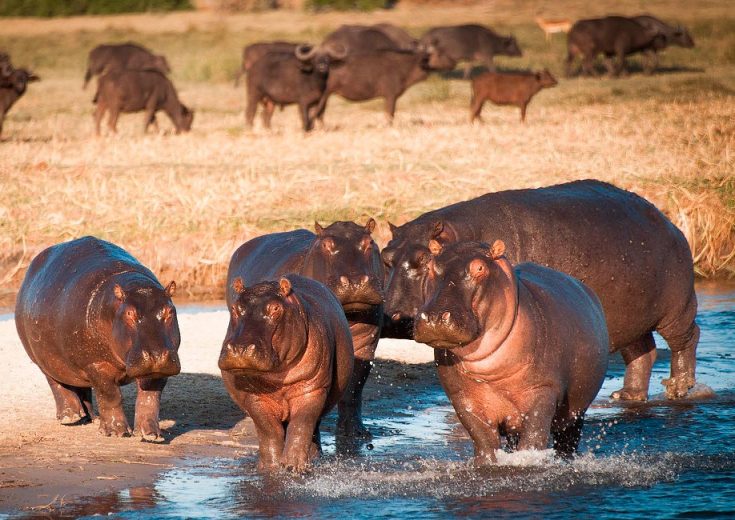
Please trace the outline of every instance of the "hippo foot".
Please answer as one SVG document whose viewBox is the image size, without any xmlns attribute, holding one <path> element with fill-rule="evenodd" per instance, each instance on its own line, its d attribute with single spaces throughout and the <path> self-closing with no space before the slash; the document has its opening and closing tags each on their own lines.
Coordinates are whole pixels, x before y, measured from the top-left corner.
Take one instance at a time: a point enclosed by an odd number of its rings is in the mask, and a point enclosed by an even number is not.
<svg viewBox="0 0 735 520">
<path fill-rule="evenodd" d="M 680 399 L 687 396 L 689 389 L 694 388 L 695 381 L 693 377 L 686 376 L 676 377 L 672 377 L 661 380 L 665 388 L 666 397 L 669 399 Z"/>
<path fill-rule="evenodd" d="M 338 424 L 336 433 L 338 436 L 347 437 L 357 440 L 370 441 L 373 437 L 369 430 L 363 425 L 361 421 L 357 421 L 353 422 L 344 422 Z"/>
<path fill-rule="evenodd" d="M 611 394 L 611 398 L 615 400 L 628 401 L 647 401 L 647 392 L 642 390 L 634 390 L 625 388 L 615 391 Z"/>
<path fill-rule="evenodd" d="M 291 455 L 286 456 L 281 464 L 282 469 L 290 473 L 303 474 L 309 471 L 311 467 L 306 453 L 303 454 Z"/>
<path fill-rule="evenodd" d="M 485 468 L 493 466 L 497 464 L 497 459 L 494 451 L 490 451 L 492 452 L 481 454 L 476 455 L 473 460 L 474 466 L 479 469 L 480 468 Z"/>
<path fill-rule="evenodd" d="M 119 437 L 129 437 L 132 432 L 130 428 L 126 422 L 112 421 L 106 421 L 100 420 L 100 425 L 99 429 L 100 433 L 108 437 L 112 436 Z"/>
<path fill-rule="evenodd" d="M 147 420 L 136 426 L 133 434 L 140 437 L 142 441 L 147 442 L 159 443 L 164 442 L 164 438 L 158 422 L 157 420 Z"/>
<path fill-rule="evenodd" d="M 59 417 L 57 417 L 62 425 L 70 426 L 73 425 L 85 424 L 92 421 L 87 415 L 80 411 L 76 412 L 69 410 L 65 410 Z"/>
</svg>

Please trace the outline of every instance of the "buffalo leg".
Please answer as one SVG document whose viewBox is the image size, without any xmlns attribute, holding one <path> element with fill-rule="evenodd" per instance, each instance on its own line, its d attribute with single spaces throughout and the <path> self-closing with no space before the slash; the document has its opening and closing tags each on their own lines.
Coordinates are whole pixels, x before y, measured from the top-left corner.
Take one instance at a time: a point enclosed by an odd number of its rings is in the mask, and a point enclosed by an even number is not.
<svg viewBox="0 0 735 520">
<path fill-rule="evenodd" d="M 695 321 L 697 306 L 696 296 L 693 292 L 682 313 L 670 322 L 659 325 L 656 329 L 666 341 L 672 353 L 671 358 L 670 378 L 662 380 L 666 390 L 666 394 L 669 399 L 683 398 L 695 384 L 696 350 L 700 334 L 700 329 Z"/>
<path fill-rule="evenodd" d="M 64 425 L 70 425 L 79 423 L 87 418 L 88 416 L 76 388 L 67 386 L 62 384 L 48 376 L 46 376 L 54 398 L 56 406 L 56 418 Z"/>
<path fill-rule="evenodd" d="M 521 122 L 525 122 L 527 105 L 528 105 L 528 102 L 526 102 L 521 105 Z"/>
<path fill-rule="evenodd" d="M 161 394 L 167 382 L 167 378 L 154 379 L 144 378 L 137 379 L 137 393 L 135 411 L 135 420 L 134 433 L 141 436 L 144 440 L 151 441 L 159 441 L 163 439 L 159 424 L 159 415 Z"/>
<path fill-rule="evenodd" d="M 385 110 L 388 124 L 392 126 L 396 106 L 397 98 L 393 97 L 385 97 Z"/>
<path fill-rule="evenodd" d="M 302 102 L 299 106 L 300 113 L 302 121 L 303 128 L 305 132 L 311 131 L 312 126 L 312 122 L 309 115 L 309 108 L 308 104 Z"/>
<path fill-rule="evenodd" d="M 656 51 L 648 49 L 644 54 L 644 73 L 649 75 L 653 73 L 656 69 L 658 65 L 658 55 Z"/>
<path fill-rule="evenodd" d="M 271 128 L 271 121 L 273 113 L 275 108 L 275 104 L 272 100 L 268 99 L 264 99 L 262 102 L 262 107 L 263 111 L 261 115 L 262 121 L 264 128 L 269 129 Z"/>
<path fill-rule="evenodd" d="M 103 117 L 105 112 L 105 108 L 102 103 L 98 103 L 94 114 L 95 130 L 96 135 L 99 136 L 101 135 L 101 121 Z"/>
<path fill-rule="evenodd" d="M 116 127 L 119 114 L 119 108 L 111 108 L 109 117 L 108 122 L 108 127 L 112 133 L 117 133 Z"/>
<path fill-rule="evenodd" d="M 484 104 L 484 99 L 480 96 L 478 96 L 473 93 L 470 110 L 470 123 L 472 123 L 476 120 L 482 122 L 481 112 Z"/>
<path fill-rule="evenodd" d="M 586 53 L 588 54 L 584 54 L 582 61 L 582 69 L 585 75 L 590 76 L 594 76 L 594 60 L 595 56 L 591 53 Z"/>
<path fill-rule="evenodd" d="M 572 49 L 568 49 L 568 50 L 565 62 L 565 74 L 567 78 L 571 77 L 574 73 L 573 67 L 575 58 L 575 55 Z"/>
<path fill-rule="evenodd" d="M 323 128 L 324 125 L 324 121 L 323 119 L 329 97 L 331 93 L 329 91 L 325 91 L 319 101 L 314 110 L 314 118 L 320 121 Z"/>
<path fill-rule="evenodd" d="M 252 128 L 257 109 L 258 102 L 260 101 L 258 94 L 248 95 L 248 101 L 245 113 L 246 125 L 247 128 Z"/>
<path fill-rule="evenodd" d="M 609 77 L 614 77 L 617 75 L 615 61 L 614 63 L 614 58 L 607 55 L 604 59 L 604 64 L 608 73 Z"/>
<path fill-rule="evenodd" d="M 87 371 L 87 376 L 91 382 L 97 396 L 100 418 L 100 424 L 99 428 L 101 433 L 107 436 L 128 436 L 131 432 L 122 407 L 122 396 L 119 385 L 115 381 L 115 370 L 105 366 L 96 366 Z"/>
<path fill-rule="evenodd" d="M 637 341 L 623 347 L 620 351 L 626 366 L 624 380 L 624 384 L 623 388 L 612 393 L 611 397 L 614 399 L 644 401 L 647 399 L 651 373 L 652 368 L 656 358 L 655 344 L 652 333 L 649 332 Z"/>
</svg>

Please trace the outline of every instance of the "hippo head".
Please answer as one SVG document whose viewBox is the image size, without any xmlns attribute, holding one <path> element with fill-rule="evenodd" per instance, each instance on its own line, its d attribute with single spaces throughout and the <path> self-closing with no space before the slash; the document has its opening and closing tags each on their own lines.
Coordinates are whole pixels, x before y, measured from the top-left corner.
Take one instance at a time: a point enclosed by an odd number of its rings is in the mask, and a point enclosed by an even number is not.
<svg viewBox="0 0 735 520">
<path fill-rule="evenodd" d="M 159 378 L 173 376 L 180 372 L 180 361 L 177 353 L 180 343 L 180 336 L 175 307 L 171 300 L 176 288 L 175 282 L 171 282 L 165 289 L 153 286 L 123 290 L 120 285 L 114 285 L 113 292 L 115 313 L 113 318 L 112 331 L 115 349 L 119 356 L 125 363 L 126 376 L 131 379 L 138 378 Z"/>
<path fill-rule="evenodd" d="M 507 56 L 516 57 L 522 56 L 522 52 L 519 46 L 515 37 L 511 35 L 507 37 L 502 38 L 501 45 L 502 51 L 498 54 L 503 54 Z"/>
<path fill-rule="evenodd" d="M 21 95 L 25 92 L 28 83 L 40 81 L 40 77 L 31 72 L 24 69 L 14 69 L 7 78 L 6 82 L 10 84 L 17 94 Z"/>
<path fill-rule="evenodd" d="M 694 41 L 687 29 L 680 25 L 675 28 L 671 34 L 671 44 L 677 45 L 686 48 L 691 48 L 695 47 Z"/>
<path fill-rule="evenodd" d="M 303 317 L 301 305 L 294 293 L 289 279 L 284 277 L 277 281 L 263 282 L 250 287 L 245 287 L 243 280 L 238 277 L 233 281 L 232 288 L 239 295 L 230 308 L 230 322 L 220 355 L 218 365 L 221 370 L 236 373 L 269 372 L 276 371 L 286 362 L 300 355 L 306 339 L 306 323 Z"/>
<path fill-rule="evenodd" d="M 323 283 L 334 293 L 346 312 L 370 310 L 383 303 L 383 283 L 384 275 L 378 248 L 371 236 L 376 224 L 374 219 L 370 218 L 364 227 L 352 222 L 346 221 L 336 222 L 324 228 L 319 223 L 315 223 L 316 238 L 306 255 L 302 274 Z"/>
<path fill-rule="evenodd" d="M 385 313 L 390 323 L 397 327 L 397 331 L 413 329 L 413 319 L 425 301 L 426 287 L 432 255 L 426 244 L 432 239 L 444 243 L 456 240 L 456 234 L 452 226 L 440 220 L 431 221 L 419 229 L 407 229 L 389 224 L 393 237 L 381 253 L 386 272 Z"/>
<path fill-rule="evenodd" d="M 178 124 L 176 126 L 176 132 L 180 133 L 181 131 L 190 132 L 193 121 L 194 115 L 194 111 L 193 111 L 184 105 L 182 103 L 180 106 L 180 116 Z"/>
<path fill-rule="evenodd" d="M 171 73 L 171 69 L 169 64 L 165 56 L 161 55 L 154 55 L 154 67 L 159 70 L 165 74 Z"/>
<path fill-rule="evenodd" d="M 329 72 L 329 67 L 334 63 L 344 60 L 348 53 L 347 48 L 340 44 L 329 43 L 321 46 L 315 46 L 308 44 L 302 44 L 297 46 L 294 51 L 296 58 L 302 63 L 301 68 L 306 72 L 310 72 L 314 69 L 318 74 L 325 75 Z"/>
<path fill-rule="evenodd" d="M 464 242 L 451 244 L 445 247 L 433 239 L 428 245 L 433 256 L 429 264 L 427 288 L 428 297 L 414 322 L 414 337 L 417 342 L 425 343 L 435 348 L 456 348 L 474 342 L 486 331 L 509 331 L 507 326 L 509 319 L 512 326 L 517 308 L 517 286 L 512 267 L 504 255 L 506 246 L 498 239 L 491 248 L 487 244 L 476 242 Z"/>
<path fill-rule="evenodd" d="M 549 88 L 557 85 L 558 83 L 557 79 L 547 70 L 549 69 L 544 69 L 543 71 L 535 73 L 535 77 L 539 85 L 543 88 Z"/>
</svg>

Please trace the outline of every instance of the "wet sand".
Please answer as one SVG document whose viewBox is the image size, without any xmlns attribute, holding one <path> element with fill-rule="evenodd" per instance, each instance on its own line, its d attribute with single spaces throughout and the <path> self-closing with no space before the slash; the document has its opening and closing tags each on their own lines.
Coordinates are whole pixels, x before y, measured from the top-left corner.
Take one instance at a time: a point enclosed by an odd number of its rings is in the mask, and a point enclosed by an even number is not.
<svg viewBox="0 0 735 520">
<path fill-rule="evenodd" d="M 106 494 L 151 483 L 159 472 L 181 463 L 181 459 L 208 456 L 236 457 L 255 451 L 257 444 L 250 421 L 243 419 L 243 414 L 232 402 L 222 384 L 217 359 L 228 318 L 225 311 L 185 312 L 178 314 L 183 339 L 180 351 L 182 374 L 170 379 L 163 394 L 160 418 L 166 441 L 161 444 L 145 443 L 136 438 L 107 438 L 98 433 L 96 424 L 62 426 L 56 420 L 52 394 L 40 370 L 29 359 L 18 338 L 11 315 L 0 316 L 0 357 L 5 368 L 0 381 L 0 414 L 4 419 L 0 425 L 0 513 L 22 510 L 34 514 L 62 512 L 65 503 L 79 497 Z M 434 358 L 430 348 L 408 341 L 382 340 L 378 349 L 378 358 L 396 360 L 400 363 L 381 363 L 375 377 L 393 379 L 404 373 L 402 363 L 428 363 Z M 135 396 L 135 385 L 128 385 L 123 391 L 126 414 L 132 425 Z M 418 371 L 428 370 L 429 366 L 422 366 Z"/>
</svg>

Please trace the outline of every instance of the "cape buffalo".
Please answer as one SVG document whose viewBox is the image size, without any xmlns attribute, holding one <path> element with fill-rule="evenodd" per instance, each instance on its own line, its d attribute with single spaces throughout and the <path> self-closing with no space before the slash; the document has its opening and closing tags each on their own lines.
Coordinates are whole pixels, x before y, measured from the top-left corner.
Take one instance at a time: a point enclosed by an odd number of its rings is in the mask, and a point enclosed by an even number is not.
<svg viewBox="0 0 735 520">
<path fill-rule="evenodd" d="M 149 49 L 131 42 L 121 44 L 104 44 L 96 47 L 89 52 L 88 65 L 85 75 L 83 88 L 85 88 L 92 77 L 96 75 L 100 76 L 106 72 L 123 69 L 146 70 L 157 70 L 165 74 L 170 73 L 170 67 L 165 57 L 161 55 L 155 55 Z"/>
<path fill-rule="evenodd" d="M 7 77 L 0 89 L 0 137 L 2 134 L 2 129 L 5 116 L 14 103 L 25 93 L 28 83 L 41 80 L 35 74 L 24 69 L 13 69 Z"/>
<path fill-rule="evenodd" d="M 393 120 L 397 99 L 411 86 L 427 78 L 431 71 L 452 68 L 454 61 L 431 47 L 424 51 L 392 50 L 378 50 L 356 54 L 349 52 L 343 62 L 330 69 L 326 88 L 316 110 L 317 117 L 321 119 L 326 108 L 326 104 L 330 95 L 336 93 L 350 101 L 364 101 L 376 98 L 385 98 L 385 110 L 389 123 Z"/>
<path fill-rule="evenodd" d="M 264 127 L 270 128 L 270 122 L 275 105 L 298 104 L 305 132 L 311 130 L 313 121 L 309 110 L 318 104 L 325 90 L 330 66 L 345 57 L 345 50 L 330 45 L 318 47 L 304 44 L 297 47 L 294 52 L 284 53 L 273 52 L 264 55 L 252 65 L 247 78 L 247 92 L 246 125 L 252 127 L 258 103 L 263 105 L 262 115 Z"/>
<path fill-rule="evenodd" d="M 100 124 L 105 111 L 110 110 L 108 125 L 112 133 L 116 132 L 116 126 L 118 117 L 121 112 L 126 113 L 136 112 L 145 110 L 144 134 L 152 123 L 157 126 L 155 115 L 158 110 L 164 110 L 175 126 L 177 133 L 190 130 L 194 113 L 179 101 L 177 93 L 172 83 L 163 73 L 153 70 L 149 71 L 133 70 L 117 70 L 105 74 L 99 79 L 98 89 L 93 102 L 98 104 L 94 115 L 97 136 L 100 135 Z"/>
<path fill-rule="evenodd" d="M 641 52 L 655 52 L 662 49 L 666 46 L 666 37 L 653 27 L 645 27 L 633 19 L 619 16 L 609 16 L 604 18 L 581 20 L 575 23 L 568 34 L 567 45 L 568 52 L 566 62 L 566 76 L 572 75 L 572 65 L 577 56 L 582 56 L 582 68 L 585 74 L 593 75 L 593 62 L 598 54 L 604 54 L 606 68 L 611 76 L 616 76 L 624 71 L 626 56 Z"/>
<path fill-rule="evenodd" d="M 341 45 L 349 49 L 351 53 L 359 53 L 377 50 L 393 49 L 408 50 L 418 50 L 419 42 L 404 30 L 389 23 L 383 23 L 370 26 L 362 25 L 343 25 L 325 37 L 323 44 Z"/>
<path fill-rule="evenodd" d="M 247 46 L 243 48 L 242 57 L 242 65 L 235 78 L 235 87 L 239 86 L 240 78 L 248 72 L 255 62 L 265 55 L 273 52 L 280 53 L 293 53 L 300 44 L 291 42 L 281 41 L 273 41 L 271 42 L 258 42 Z"/>
<path fill-rule="evenodd" d="M 684 48 L 692 48 L 695 46 L 694 41 L 687 29 L 679 25 L 672 27 L 661 20 L 655 17 L 648 15 L 641 15 L 631 18 L 635 21 L 648 30 L 654 31 L 658 34 L 664 36 L 663 48 L 673 44 Z M 644 55 L 647 60 L 644 70 L 648 73 L 654 72 L 658 65 L 658 50 L 664 50 L 657 48 L 653 48 L 645 51 Z"/>
<path fill-rule="evenodd" d="M 469 62 L 465 68 L 464 75 L 465 79 L 469 78 L 471 72 L 472 62 L 480 62 L 487 66 L 489 70 L 494 71 L 495 67 L 493 61 L 494 55 L 504 55 L 514 57 L 523 55 L 514 36 L 502 37 L 487 27 L 471 24 L 465 25 L 438 27 L 430 29 L 421 39 L 422 44 L 435 46 L 455 61 L 465 61 Z"/>
<path fill-rule="evenodd" d="M 557 86 L 557 81 L 548 70 L 544 68 L 543 72 L 529 73 L 508 73 L 486 72 L 472 80 L 472 90 L 470 123 L 477 119 L 481 120 L 481 113 L 484 102 L 488 100 L 497 105 L 511 105 L 518 106 L 521 110 L 521 122 L 525 121 L 526 108 L 532 97 L 542 89 Z"/>
</svg>

